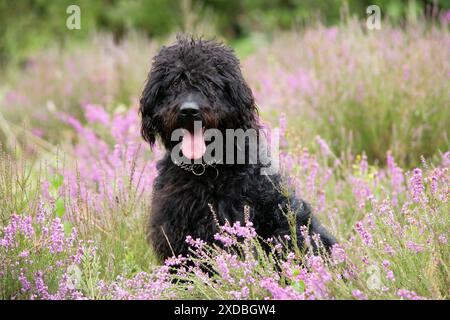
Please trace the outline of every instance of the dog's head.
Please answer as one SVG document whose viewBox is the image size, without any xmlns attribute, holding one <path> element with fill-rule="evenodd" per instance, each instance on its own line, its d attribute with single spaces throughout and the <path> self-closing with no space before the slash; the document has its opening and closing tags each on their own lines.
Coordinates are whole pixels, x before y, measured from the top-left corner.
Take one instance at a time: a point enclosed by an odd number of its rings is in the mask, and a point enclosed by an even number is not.
<svg viewBox="0 0 450 320">
<path fill-rule="evenodd" d="M 224 45 L 215 41 L 182 37 L 178 37 L 175 44 L 167 47 L 163 47 L 153 60 L 153 64 L 140 100 L 140 111 L 142 118 L 141 132 L 144 139 L 152 145 L 158 135 L 167 149 L 171 149 L 177 142 L 171 141 L 172 132 L 177 129 L 184 129 L 183 143 L 205 146 L 203 132 L 207 129 L 217 129 L 223 132 L 227 129 L 244 129 L 257 128 L 256 107 L 253 95 L 242 75 L 238 60 L 231 49 Z M 201 148 L 191 154 L 184 154 L 189 158 L 197 158 Z M 201 121 L 201 128 L 194 127 L 194 121 Z"/>
</svg>

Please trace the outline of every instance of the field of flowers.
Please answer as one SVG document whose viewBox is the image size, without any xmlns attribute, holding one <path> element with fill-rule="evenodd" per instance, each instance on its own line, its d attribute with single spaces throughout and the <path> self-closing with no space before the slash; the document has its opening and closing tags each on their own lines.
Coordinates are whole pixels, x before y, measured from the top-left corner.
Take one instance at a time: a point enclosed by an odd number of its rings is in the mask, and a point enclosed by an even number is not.
<svg viewBox="0 0 450 320">
<path fill-rule="evenodd" d="M 256 97 L 264 124 L 281 129 L 281 168 L 286 177 L 286 185 L 311 204 L 316 214 L 340 241 L 329 254 L 312 255 L 311 243 L 321 244 L 317 237 L 307 238 L 305 248 L 289 249 L 268 239 L 259 239 L 250 222 L 225 224 L 216 238 L 227 250 L 187 237 L 193 253 L 158 262 L 145 238 L 144 227 L 150 204 L 153 180 L 157 174 L 155 164 L 164 151 L 157 147 L 152 152 L 139 136 L 138 98 L 154 54 L 160 45 L 135 34 L 117 45 L 108 35 L 98 35 L 82 47 L 50 48 L 33 56 L 18 70 L 10 70 L 0 77 L 0 299 L 397 299 L 450 299 L 449 203 L 450 168 L 450 32 L 447 24 L 431 26 L 412 24 L 400 29 L 384 24 L 382 30 L 369 32 L 355 21 L 332 28 L 319 26 L 302 31 L 280 34 L 270 41 L 257 38 L 250 40 L 254 49 L 248 55 L 240 52 L 243 70 Z M 261 247 L 262 242 L 269 244 L 273 250 L 268 255 Z"/>
</svg>

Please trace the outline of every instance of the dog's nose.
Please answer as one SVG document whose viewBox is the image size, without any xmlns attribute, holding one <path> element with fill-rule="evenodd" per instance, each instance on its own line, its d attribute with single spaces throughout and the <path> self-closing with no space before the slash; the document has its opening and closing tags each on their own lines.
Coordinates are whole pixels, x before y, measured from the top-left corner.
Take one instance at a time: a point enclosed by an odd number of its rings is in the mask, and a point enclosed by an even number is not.
<svg viewBox="0 0 450 320">
<path fill-rule="evenodd" d="M 185 119 L 198 119 L 200 114 L 199 106 L 194 102 L 186 102 L 182 104 L 180 108 L 180 116 Z"/>
</svg>

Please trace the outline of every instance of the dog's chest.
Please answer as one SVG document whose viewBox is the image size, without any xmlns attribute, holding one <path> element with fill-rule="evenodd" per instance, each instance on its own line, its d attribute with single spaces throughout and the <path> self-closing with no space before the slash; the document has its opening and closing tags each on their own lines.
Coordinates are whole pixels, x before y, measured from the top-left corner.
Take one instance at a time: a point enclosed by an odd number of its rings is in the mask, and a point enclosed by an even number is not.
<svg viewBox="0 0 450 320">
<path fill-rule="evenodd" d="M 254 223 L 256 229 L 260 224 L 256 218 L 257 214 L 265 205 L 267 193 L 263 190 L 267 189 L 260 175 L 256 175 L 252 172 L 236 173 L 227 175 L 223 174 L 213 178 L 205 176 L 195 178 L 191 173 L 178 170 L 162 170 L 155 182 L 153 193 L 152 210 L 149 222 L 149 229 L 152 242 L 160 244 L 160 246 L 156 246 L 156 250 L 164 256 L 172 254 L 172 250 L 176 253 L 186 252 L 187 248 L 185 240 L 188 235 L 209 242 L 214 241 L 214 234 L 219 231 L 218 226 L 228 222 L 232 224 L 237 221 L 244 222 L 244 207 L 248 204 L 250 220 Z M 170 246 L 165 245 L 170 242 Z"/>
<path fill-rule="evenodd" d="M 199 179 L 183 173 L 182 175 L 172 175 L 169 177 L 160 176 L 155 186 L 154 193 L 154 203 L 153 207 L 170 210 L 170 216 L 175 220 L 186 222 L 188 226 L 193 225 L 209 225 L 215 215 L 222 225 L 227 219 L 230 223 L 243 220 L 244 205 L 250 205 L 248 194 L 248 180 L 244 177 L 238 177 L 220 176 L 216 179 L 212 180 L 208 179 Z"/>
</svg>

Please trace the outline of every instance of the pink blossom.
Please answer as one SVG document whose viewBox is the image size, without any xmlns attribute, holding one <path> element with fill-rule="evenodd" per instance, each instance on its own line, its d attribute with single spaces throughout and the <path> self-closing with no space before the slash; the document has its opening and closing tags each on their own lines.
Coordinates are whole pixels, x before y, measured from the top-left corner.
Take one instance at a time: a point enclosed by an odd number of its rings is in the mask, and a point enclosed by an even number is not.
<svg viewBox="0 0 450 320">
<path fill-rule="evenodd" d="M 345 251 L 339 244 L 335 244 L 332 248 L 331 252 L 331 256 L 335 264 L 343 263 L 347 259 L 347 255 Z"/>
<path fill-rule="evenodd" d="M 423 197 L 424 187 L 422 181 L 422 170 L 418 168 L 415 168 L 413 172 L 413 176 L 410 180 L 410 191 L 412 195 L 414 202 L 420 202 L 421 198 Z"/>
<path fill-rule="evenodd" d="M 401 289 L 397 291 L 397 295 L 402 298 L 408 300 L 423 300 L 426 299 L 418 295 L 413 291 L 410 291 L 405 289 Z"/>
<path fill-rule="evenodd" d="M 407 241 L 406 244 L 406 246 L 408 249 L 417 253 L 419 253 L 424 251 L 424 249 L 423 245 L 418 244 L 412 241 Z"/>
<path fill-rule="evenodd" d="M 259 283 L 261 287 L 267 290 L 270 294 L 272 299 L 277 300 L 297 300 L 302 299 L 302 295 L 294 291 L 294 289 L 290 287 L 286 287 L 284 288 L 279 285 L 273 278 L 263 278 Z"/>
<path fill-rule="evenodd" d="M 356 289 L 352 291 L 352 296 L 358 300 L 367 300 L 367 296 L 361 291 L 357 289 Z"/>
<path fill-rule="evenodd" d="M 103 125 L 108 126 L 110 121 L 110 117 L 108 113 L 100 106 L 95 105 L 91 104 L 88 104 L 84 106 L 85 114 L 86 119 L 90 122 L 98 122 L 102 124 Z"/>
<path fill-rule="evenodd" d="M 326 157 L 332 155 L 332 152 L 329 146 L 326 141 L 319 136 L 316 136 L 316 140 L 319 145 L 321 149 L 322 154 Z"/>
<path fill-rule="evenodd" d="M 373 241 L 372 236 L 364 227 L 362 222 L 360 221 L 355 224 L 355 228 L 358 233 L 365 244 L 372 248 L 373 245 Z"/>
</svg>

